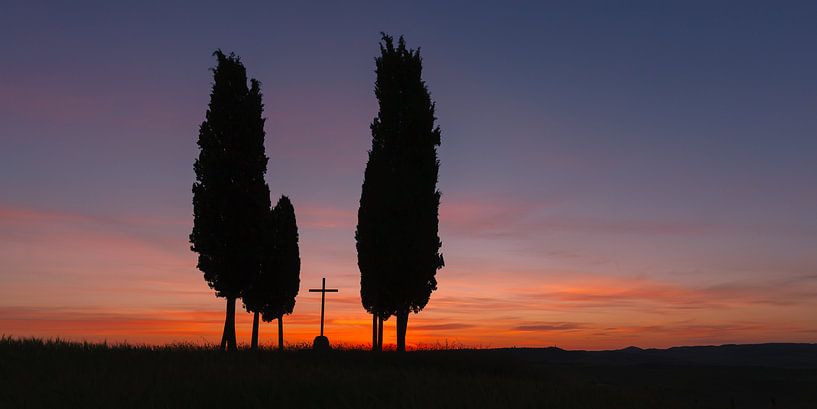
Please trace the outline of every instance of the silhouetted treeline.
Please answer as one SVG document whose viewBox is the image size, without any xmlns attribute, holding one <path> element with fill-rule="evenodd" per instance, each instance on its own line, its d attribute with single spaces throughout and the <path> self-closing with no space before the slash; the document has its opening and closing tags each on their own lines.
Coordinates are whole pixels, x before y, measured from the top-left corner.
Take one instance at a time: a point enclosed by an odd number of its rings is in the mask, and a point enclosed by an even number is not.
<svg viewBox="0 0 817 409">
<path fill-rule="evenodd" d="M 247 311 L 253 313 L 252 349 L 258 346 L 259 317 L 267 322 L 278 318 L 279 348 L 283 348 L 283 315 L 293 312 L 299 286 L 300 262 L 297 225 L 293 206 L 285 195 L 270 209 L 269 189 L 264 178 L 268 161 L 264 148 L 265 139 L 262 96 L 259 82 L 252 78 L 248 87 L 245 67 L 235 54 L 225 55 L 219 49 L 208 110 L 199 132 L 199 156 L 195 163 L 196 182 L 193 186 L 194 227 L 190 237 L 191 249 L 199 254 L 198 265 L 210 287 L 228 301 L 221 348 L 236 349 L 235 302 L 240 296 Z M 382 34 L 380 56 L 376 58 L 375 94 L 380 108 L 371 125 L 372 145 L 365 170 L 355 235 L 361 279 L 361 298 L 364 308 L 373 315 L 373 349 L 382 349 L 383 320 L 396 316 L 398 351 L 405 351 L 409 311 L 417 313 L 424 308 L 436 286 L 436 271 L 444 265 L 438 233 L 440 193 L 437 189 L 439 165 L 437 149 L 441 141 L 441 133 L 434 116 L 435 108 L 422 77 L 422 61 L 419 50 L 408 49 L 402 36 L 395 45 L 392 36 Z"/>
<path fill-rule="evenodd" d="M 216 291 L 216 296 L 226 298 L 227 302 L 225 323 L 221 343 L 222 349 L 236 349 L 235 322 L 235 303 L 237 298 L 248 295 L 250 289 L 259 288 L 247 306 L 256 306 L 270 320 L 292 310 L 297 289 L 300 263 L 297 248 L 297 231 L 293 209 L 288 199 L 279 203 L 286 226 L 282 228 L 286 243 L 278 245 L 276 228 L 279 217 L 270 208 L 269 189 L 264 178 L 268 161 L 264 146 L 265 138 L 262 95 L 259 82 L 252 78 L 248 87 L 245 67 L 235 54 L 226 55 L 219 50 L 214 53 L 218 62 L 213 71 L 214 79 L 205 121 L 201 124 L 199 134 L 199 156 L 194 165 L 196 180 L 193 187 L 194 226 L 190 237 L 191 249 L 198 253 L 198 266 L 209 286 Z M 257 346 L 257 329 L 252 343 Z M 279 254 L 278 249 L 288 253 Z"/>
</svg>

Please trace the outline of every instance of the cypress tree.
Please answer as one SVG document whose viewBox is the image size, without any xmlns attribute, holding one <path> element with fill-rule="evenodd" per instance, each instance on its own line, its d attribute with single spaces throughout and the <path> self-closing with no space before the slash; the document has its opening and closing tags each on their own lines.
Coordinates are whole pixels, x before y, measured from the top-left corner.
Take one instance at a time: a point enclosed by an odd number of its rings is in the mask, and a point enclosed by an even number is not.
<svg viewBox="0 0 817 409">
<path fill-rule="evenodd" d="M 389 164 L 386 157 L 384 135 L 378 126 L 379 121 L 376 117 L 371 125 L 372 137 L 372 146 L 368 154 L 369 158 L 365 170 L 359 209 L 357 230 L 355 235 L 359 269 L 361 273 L 361 301 L 367 312 L 371 313 L 373 318 L 372 337 L 372 350 L 378 350 L 382 340 L 377 336 L 384 318 L 394 314 L 394 308 L 388 305 L 382 282 L 382 276 L 389 267 L 386 250 L 389 244 L 386 239 L 389 233 L 388 224 L 387 200 L 389 177 Z"/>
<path fill-rule="evenodd" d="M 292 313 L 299 288 L 300 260 L 298 242 L 298 231 L 294 208 L 288 197 L 282 196 L 274 208 L 270 210 L 267 222 L 266 256 L 261 271 L 248 291 L 246 291 L 243 300 L 247 310 L 254 313 L 253 334 L 253 345 L 257 348 L 258 340 L 258 314 L 266 322 L 278 319 L 278 341 L 279 349 L 283 350 L 283 315 Z"/>
<path fill-rule="evenodd" d="M 439 162 L 436 149 L 440 144 L 441 132 L 435 124 L 435 108 L 422 77 L 422 62 L 419 50 L 408 50 L 402 36 L 395 47 L 392 37 L 382 34 L 381 53 L 376 60 L 376 77 L 375 92 L 379 105 L 379 110 L 371 125 L 372 146 L 364 175 L 356 235 L 359 268 L 361 272 L 361 300 L 367 311 L 383 318 L 393 315 L 397 316 L 397 349 L 404 351 L 409 311 L 417 313 L 424 308 L 436 286 L 436 271 L 444 265 L 443 258 L 439 251 L 441 243 L 438 233 L 438 216 L 440 193 L 437 189 Z"/>
<path fill-rule="evenodd" d="M 203 272 L 206 281 L 217 297 L 224 297 L 227 302 L 225 323 L 220 348 L 236 350 L 235 321 L 235 302 L 252 282 L 260 270 L 263 258 L 264 222 L 270 207 L 269 190 L 264 178 L 268 159 L 264 151 L 264 127 L 262 95 L 259 82 L 252 78 L 248 88 L 246 70 L 239 58 L 233 54 L 226 55 L 218 49 L 214 54 L 219 62 L 213 70 L 214 78 L 206 117 L 199 129 L 199 155 L 194 165 L 196 180 L 193 186 L 194 227 L 190 236 L 191 250 L 198 253 L 197 267 Z"/>
<path fill-rule="evenodd" d="M 246 311 L 253 314 L 253 318 L 251 338 L 251 349 L 254 350 L 258 348 L 259 342 L 259 326 L 260 314 L 270 297 L 270 293 L 276 290 L 277 286 L 276 268 L 274 268 L 275 248 L 275 244 L 274 208 L 269 208 L 267 214 L 263 221 L 264 235 L 263 240 L 264 250 L 260 269 L 255 277 L 242 294 L 242 300 Z"/>
</svg>

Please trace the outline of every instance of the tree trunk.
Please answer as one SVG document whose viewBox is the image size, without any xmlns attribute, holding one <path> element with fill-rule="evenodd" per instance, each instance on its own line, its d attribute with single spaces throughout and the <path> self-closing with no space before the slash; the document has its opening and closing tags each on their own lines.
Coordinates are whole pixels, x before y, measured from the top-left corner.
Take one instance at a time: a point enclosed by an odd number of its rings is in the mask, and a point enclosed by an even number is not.
<svg viewBox="0 0 817 409">
<path fill-rule="evenodd" d="M 372 317 L 373 317 L 372 322 L 372 351 L 377 351 L 378 344 L 377 329 L 378 328 L 377 321 L 377 314 L 373 312 Z"/>
<path fill-rule="evenodd" d="M 224 326 L 222 338 L 220 344 L 220 348 L 222 351 L 226 349 L 227 339 L 227 328 L 226 317 L 225 320 L 225 326 Z"/>
<path fill-rule="evenodd" d="M 397 352 L 404 352 L 406 347 L 406 337 L 408 318 L 409 313 L 407 309 L 403 310 L 398 310 L 396 318 L 397 342 Z"/>
<path fill-rule="evenodd" d="M 278 317 L 278 347 L 279 351 L 283 351 L 284 349 L 284 345 L 283 324 L 282 320 L 283 316 L 283 313 L 282 315 Z"/>
<path fill-rule="evenodd" d="M 235 308 L 236 298 L 227 298 L 227 302 L 225 322 L 221 344 L 221 350 L 236 350 L 235 318 Z"/>
<path fill-rule="evenodd" d="M 384 320 L 382 316 L 381 315 L 378 319 L 379 323 L 378 330 L 377 349 L 378 351 L 382 351 L 383 347 L 383 336 Z"/>
<path fill-rule="evenodd" d="M 259 313 L 254 311 L 253 322 L 252 332 L 251 345 L 251 350 L 258 350 L 259 326 Z"/>
</svg>

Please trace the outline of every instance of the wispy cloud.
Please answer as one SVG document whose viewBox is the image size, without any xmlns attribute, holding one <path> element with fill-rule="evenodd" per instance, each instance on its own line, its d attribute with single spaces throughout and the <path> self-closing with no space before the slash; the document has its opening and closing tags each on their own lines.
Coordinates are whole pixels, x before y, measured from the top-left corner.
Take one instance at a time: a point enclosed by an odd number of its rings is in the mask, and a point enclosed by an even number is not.
<svg viewBox="0 0 817 409">
<path fill-rule="evenodd" d="M 631 218 L 583 216 L 569 213 L 562 205 L 562 201 L 557 198 L 540 201 L 485 197 L 466 199 L 451 198 L 445 197 L 441 205 L 440 216 L 442 229 L 445 233 L 473 237 L 487 237 L 529 239 L 544 235 L 569 232 L 603 235 L 672 236 L 687 236 L 702 235 L 723 227 L 699 221 L 673 220 L 650 218 Z"/>
<path fill-rule="evenodd" d="M 797 279 L 801 284 L 797 286 L 790 285 L 790 279 L 749 280 L 728 282 L 715 285 L 683 285 L 649 280 L 642 278 L 627 279 L 623 278 L 616 279 L 601 276 L 591 279 L 569 280 L 538 287 L 518 288 L 508 291 L 524 304 L 536 303 L 543 309 L 565 311 L 595 310 L 650 311 L 657 313 L 672 311 L 695 310 L 699 311 L 746 308 L 766 305 L 772 307 L 801 306 L 817 298 L 817 281 L 809 276 L 804 276 Z"/>
<path fill-rule="evenodd" d="M 28 207 L 16 206 L 5 204 L 0 204 L 0 223 L 7 224 L 23 225 L 27 224 L 56 222 L 67 223 L 82 223 L 95 222 L 94 218 L 74 213 L 42 210 Z"/>
<path fill-rule="evenodd" d="M 521 325 L 514 327 L 513 330 L 520 331 L 571 331 L 588 328 L 586 324 L 570 322 L 552 322 L 548 323 L 541 323 Z"/>
<path fill-rule="evenodd" d="M 472 324 L 456 323 L 442 323 L 440 324 L 424 324 L 416 325 L 412 326 L 412 330 L 413 329 L 424 331 L 440 331 L 459 330 L 475 328 L 476 326 Z"/>
</svg>

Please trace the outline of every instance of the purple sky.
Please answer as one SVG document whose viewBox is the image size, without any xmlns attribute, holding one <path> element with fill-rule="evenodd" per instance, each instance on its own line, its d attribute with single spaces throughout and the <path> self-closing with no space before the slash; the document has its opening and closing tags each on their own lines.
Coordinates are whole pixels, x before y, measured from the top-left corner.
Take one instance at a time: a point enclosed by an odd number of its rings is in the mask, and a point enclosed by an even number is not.
<svg viewBox="0 0 817 409">
<path fill-rule="evenodd" d="M 197 130 L 207 108 L 214 48 L 237 52 L 265 92 L 269 186 L 274 198 L 284 193 L 292 198 L 301 229 L 302 289 L 292 320 L 296 339 L 310 339 L 317 304 L 305 290 L 324 276 L 341 289 L 334 319 L 341 341 L 366 342 L 366 316 L 359 304 L 354 229 L 371 122 L 378 106 L 372 92 L 379 31 L 405 35 L 409 46 L 423 48 L 424 76 L 437 106 L 443 141 L 440 150 L 441 234 L 446 262 L 428 309 L 409 321 L 409 342 L 452 340 L 472 345 L 561 345 L 591 348 L 701 343 L 817 340 L 817 42 L 817 6 L 812 2 L 655 2 L 401 3 L 281 5 L 270 2 L 139 2 L 18 2 L 4 3 L 0 21 L 0 332 L 25 335 L 145 340 L 217 340 L 222 303 L 207 289 L 186 242 L 191 226 L 191 194 Z M 168 324 L 110 330 L 113 321 L 154 322 L 169 310 L 213 313 L 212 323 L 180 335 Z M 59 322 L 99 322 L 76 333 L 57 330 Z"/>
</svg>

